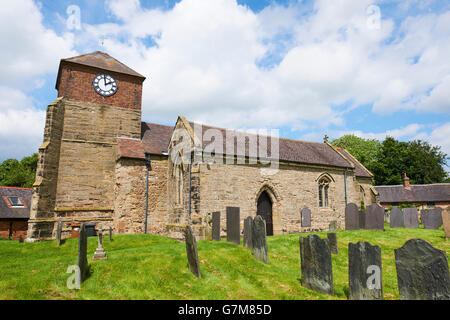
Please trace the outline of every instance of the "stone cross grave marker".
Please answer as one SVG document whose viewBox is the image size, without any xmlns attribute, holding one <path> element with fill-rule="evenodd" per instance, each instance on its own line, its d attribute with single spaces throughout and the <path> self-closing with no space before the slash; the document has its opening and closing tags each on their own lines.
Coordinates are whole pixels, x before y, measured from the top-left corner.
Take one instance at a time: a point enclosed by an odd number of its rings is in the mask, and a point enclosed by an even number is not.
<svg viewBox="0 0 450 320">
<path fill-rule="evenodd" d="M 384 208 L 380 205 L 376 203 L 372 203 L 374 204 L 369 205 L 366 210 L 365 221 L 365 229 L 370 230 L 384 230 Z"/>
<path fill-rule="evenodd" d="M 393 207 L 390 212 L 390 227 L 393 228 L 405 227 L 404 220 L 404 215 L 403 210 L 397 207 Z"/>
<path fill-rule="evenodd" d="M 216 241 L 220 241 L 220 231 L 221 233 L 220 226 L 220 212 L 213 212 L 212 215 L 212 240 Z"/>
<path fill-rule="evenodd" d="M 370 243 L 362 241 L 355 244 L 350 242 L 348 247 L 349 283 L 349 300 L 383 300 L 382 285 L 382 273 L 381 250 L 381 246 L 372 246 Z"/>
<path fill-rule="evenodd" d="M 102 226 L 100 223 L 98 226 L 98 247 L 95 252 L 94 254 L 93 261 L 104 259 L 107 257 L 105 252 L 102 246 L 103 236 Z"/>
<path fill-rule="evenodd" d="M 438 207 L 435 208 L 427 210 L 421 210 L 421 217 L 422 225 L 423 223 L 425 229 L 439 229 L 439 227 L 443 224 L 442 215 L 442 208 Z"/>
<path fill-rule="evenodd" d="M 240 208 L 238 207 L 226 207 L 226 216 L 227 220 L 226 224 L 227 226 L 227 240 L 228 242 L 232 242 L 238 244 L 240 244 Z"/>
<path fill-rule="evenodd" d="M 327 233 L 327 237 L 329 241 L 330 250 L 332 254 L 338 254 L 338 250 L 337 235 L 336 233 Z"/>
<path fill-rule="evenodd" d="M 418 214 L 417 210 L 414 206 L 413 208 L 405 208 L 403 209 L 404 217 L 404 224 L 406 228 L 417 228 L 419 227 Z"/>
<path fill-rule="evenodd" d="M 400 300 L 450 300 L 450 278 L 447 259 L 446 252 L 435 248 L 425 240 L 419 239 L 410 239 L 400 248 L 394 250 Z"/>
<path fill-rule="evenodd" d="M 363 210 L 359 210 L 359 225 L 360 229 L 365 229 L 365 216 L 366 216 L 364 211 Z"/>
<path fill-rule="evenodd" d="M 110 225 L 109 230 L 109 240 L 112 241 L 113 241 L 112 234 L 112 228 Z"/>
<path fill-rule="evenodd" d="M 59 246 L 61 245 L 62 227 L 62 223 L 61 219 L 58 219 L 57 225 L 56 236 L 57 245 Z"/>
<path fill-rule="evenodd" d="M 89 273 L 89 268 L 87 256 L 87 236 L 86 227 L 85 223 L 82 223 L 79 230 L 78 239 L 78 266 L 80 271 L 79 275 L 80 279 L 77 283 L 81 283 L 88 277 Z"/>
<path fill-rule="evenodd" d="M 244 232 L 243 230 L 244 236 L 243 240 L 244 242 L 244 247 L 251 249 L 253 248 L 252 234 L 253 218 L 250 216 L 248 216 L 244 221 Z"/>
<path fill-rule="evenodd" d="M 302 277 L 301 281 L 303 286 L 322 293 L 329 294 L 334 294 L 333 282 L 332 265 L 331 253 L 328 239 L 321 239 L 317 234 L 313 234 L 306 237 L 300 237 L 299 241 L 300 243 L 300 247 L 301 269 Z"/>
<path fill-rule="evenodd" d="M 450 207 L 447 207 L 442 211 L 441 215 L 442 213 L 443 224 L 446 238 L 450 238 Z"/>
<path fill-rule="evenodd" d="M 188 261 L 188 265 L 190 270 L 196 277 L 201 278 L 200 267 L 199 263 L 197 247 L 195 237 L 193 236 L 191 227 L 188 225 L 185 229 L 185 237 L 186 249 Z"/>
<path fill-rule="evenodd" d="M 311 227 L 311 211 L 310 209 L 305 207 L 301 211 L 301 226 L 304 227 Z"/>
<path fill-rule="evenodd" d="M 345 230 L 357 230 L 360 228 L 359 215 L 359 211 L 357 205 L 354 203 L 348 203 L 345 209 Z"/>
<path fill-rule="evenodd" d="M 338 229 L 338 222 L 336 220 L 332 220 L 329 224 L 329 231 L 332 232 L 336 232 Z"/>
<path fill-rule="evenodd" d="M 267 243 L 266 234 L 266 224 L 263 218 L 258 215 L 253 219 L 252 224 L 251 230 L 252 234 L 253 252 L 254 257 L 261 262 L 268 263 Z"/>
</svg>

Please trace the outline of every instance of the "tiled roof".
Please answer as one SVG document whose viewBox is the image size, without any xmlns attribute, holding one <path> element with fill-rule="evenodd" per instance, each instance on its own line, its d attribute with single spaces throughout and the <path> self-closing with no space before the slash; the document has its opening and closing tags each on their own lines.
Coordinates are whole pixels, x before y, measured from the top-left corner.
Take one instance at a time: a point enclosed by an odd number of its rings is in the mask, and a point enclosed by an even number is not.
<svg viewBox="0 0 450 320">
<path fill-rule="evenodd" d="M 27 220 L 30 216 L 30 209 L 32 193 L 32 188 L 6 187 L 0 186 L 0 219 L 22 219 L 26 218 Z M 12 207 L 7 198 L 9 197 L 19 197 L 24 202 L 25 208 L 18 208 Z"/>
<path fill-rule="evenodd" d="M 128 158 L 141 159 L 145 159 L 145 155 L 143 146 L 142 141 L 138 139 L 122 138 L 117 138 L 118 148 L 120 157 Z"/>
<path fill-rule="evenodd" d="M 143 146 L 145 153 L 160 155 L 168 152 L 168 148 L 173 131 L 174 127 L 154 123 L 142 122 L 141 129 L 141 135 Z"/>
<path fill-rule="evenodd" d="M 372 178 L 373 176 L 362 164 L 345 149 L 340 147 L 333 147 L 337 150 L 342 154 L 350 161 L 352 162 L 355 167 L 355 176 L 358 177 Z"/>
<path fill-rule="evenodd" d="M 450 183 L 443 183 L 441 184 L 415 185 L 411 185 L 409 189 L 404 187 L 403 185 L 381 186 L 377 186 L 373 187 L 379 192 L 379 198 L 381 203 L 391 203 L 414 202 L 450 202 Z"/>
</svg>

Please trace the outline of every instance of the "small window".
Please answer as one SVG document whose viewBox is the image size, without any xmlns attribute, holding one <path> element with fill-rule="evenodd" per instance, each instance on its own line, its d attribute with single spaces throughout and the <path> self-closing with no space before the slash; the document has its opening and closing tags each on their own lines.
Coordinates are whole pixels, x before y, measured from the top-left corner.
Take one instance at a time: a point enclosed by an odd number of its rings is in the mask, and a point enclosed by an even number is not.
<svg viewBox="0 0 450 320">
<path fill-rule="evenodd" d="M 428 202 L 427 205 L 429 207 L 435 207 L 435 203 L 433 202 Z"/>
<path fill-rule="evenodd" d="M 324 178 L 319 181 L 318 189 L 319 195 L 319 207 L 320 207 L 324 208 L 329 207 L 328 194 L 329 196 L 329 185 L 330 181 L 326 178 Z"/>
<path fill-rule="evenodd" d="M 8 197 L 8 201 L 9 201 L 12 207 L 24 207 L 24 206 L 20 198 L 18 197 Z"/>
</svg>

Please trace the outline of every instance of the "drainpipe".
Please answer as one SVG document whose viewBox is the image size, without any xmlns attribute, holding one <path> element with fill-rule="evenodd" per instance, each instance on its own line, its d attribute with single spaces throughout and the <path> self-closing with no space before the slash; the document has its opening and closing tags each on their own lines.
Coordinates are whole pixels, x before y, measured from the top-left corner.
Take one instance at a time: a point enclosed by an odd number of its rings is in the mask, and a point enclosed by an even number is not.
<svg viewBox="0 0 450 320">
<path fill-rule="evenodd" d="M 346 182 L 347 178 L 347 170 L 349 169 L 345 169 L 344 174 L 344 181 L 345 197 L 345 205 L 347 205 L 347 180 Z"/>
<path fill-rule="evenodd" d="M 147 234 L 147 228 L 148 210 L 148 199 L 149 193 L 148 195 L 149 183 L 149 171 L 151 163 L 150 156 L 151 155 L 147 153 L 145 154 L 146 170 L 146 193 L 145 195 L 146 199 L 145 214 L 145 218 L 144 233 Z"/>
</svg>

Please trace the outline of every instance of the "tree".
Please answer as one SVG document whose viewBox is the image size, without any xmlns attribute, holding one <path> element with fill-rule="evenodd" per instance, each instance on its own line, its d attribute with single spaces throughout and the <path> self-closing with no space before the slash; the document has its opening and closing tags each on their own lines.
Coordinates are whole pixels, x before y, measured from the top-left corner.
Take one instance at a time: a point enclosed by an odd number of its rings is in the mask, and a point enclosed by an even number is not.
<svg viewBox="0 0 450 320">
<path fill-rule="evenodd" d="M 35 180 L 36 171 L 38 159 L 38 154 L 36 153 L 31 156 L 25 157 L 20 161 L 16 159 L 8 159 L 4 161 L 0 164 L 0 185 L 3 186 L 28 187 L 32 187 Z"/>
</svg>

